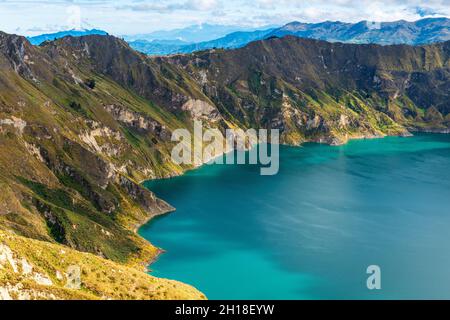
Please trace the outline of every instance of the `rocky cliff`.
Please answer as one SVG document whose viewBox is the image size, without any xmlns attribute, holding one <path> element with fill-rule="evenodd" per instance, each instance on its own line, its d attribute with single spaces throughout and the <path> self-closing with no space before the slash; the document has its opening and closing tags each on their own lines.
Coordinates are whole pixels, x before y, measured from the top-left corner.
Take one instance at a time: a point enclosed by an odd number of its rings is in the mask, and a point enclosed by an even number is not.
<svg viewBox="0 0 450 320">
<path fill-rule="evenodd" d="M 179 66 L 190 74 L 226 118 L 232 119 L 243 126 L 280 128 L 285 142 L 296 144 L 310 140 L 340 143 L 353 136 L 380 136 L 386 134 L 402 134 L 409 130 L 447 130 L 449 123 L 449 63 L 450 42 L 418 47 L 404 46 L 355 45 L 338 43 L 331 43 L 288 36 L 284 38 L 274 38 L 253 43 L 241 49 L 227 51 L 219 50 L 159 59 Z"/>
</svg>

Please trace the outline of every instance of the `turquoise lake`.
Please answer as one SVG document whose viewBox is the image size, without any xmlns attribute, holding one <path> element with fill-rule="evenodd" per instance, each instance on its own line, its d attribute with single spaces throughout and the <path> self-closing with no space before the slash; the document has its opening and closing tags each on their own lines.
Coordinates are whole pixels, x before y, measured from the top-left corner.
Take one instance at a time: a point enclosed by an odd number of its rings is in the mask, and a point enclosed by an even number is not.
<svg viewBox="0 0 450 320">
<path fill-rule="evenodd" d="M 151 267 L 153 275 L 178 280 L 195 286 L 210 299 L 411 299 L 450 298 L 450 135 L 421 134 L 410 138 L 392 137 L 370 140 L 354 140 L 343 146 L 334 147 L 315 144 L 280 148 L 280 172 L 274 176 L 260 176 L 258 165 L 206 165 L 177 178 L 148 182 L 145 185 L 176 208 L 175 212 L 155 219 L 140 229 L 140 234 L 155 245 L 167 251 Z M 366 284 L 368 265 L 378 265 L 381 269 L 381 290 L 368 290 Z"/>
</svg>

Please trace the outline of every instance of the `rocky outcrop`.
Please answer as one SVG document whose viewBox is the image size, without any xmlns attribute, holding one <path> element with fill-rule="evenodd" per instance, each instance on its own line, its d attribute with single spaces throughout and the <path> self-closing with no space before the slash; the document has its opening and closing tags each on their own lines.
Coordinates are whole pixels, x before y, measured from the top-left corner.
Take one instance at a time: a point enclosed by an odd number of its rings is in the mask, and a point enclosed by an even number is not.
<svg viewBox="0 0 450 320">
<path fill-rule="evenodd" d="M 156 215 L 166 213 L 175 209 L 163 200 L 157 198 L 154 194 L 147 189 L 139 185 L 127 178 L 123 176 L 119 176 L 118 181 L 119 185 L 125 189 L 127 193 L 131 198 L 153 214 Z"/>
<path fill-rule="evenodd" d="M 6 130 L 2 127 L 9 127 L 7 126 L 14 128 L 20 134 L 22 134 L 27 124 L 24 120 L 21 119 L 14 116 L 10 117 L 12 118 L 0 119 L 0 129 L 1 131 Z"/>
<path fill-rule="evenodd" d="M 53 284 L 52 280 L 46 275 L 34 270 L 34 267 L 23 257 L 19 257 L 6 245 L 0 243 L 0 269 L 12 269 L 13 273 L 21 278 L 25 281 L 27 280 L 32 281 L 37 285 L 44 286 L 52 286 Z M 51 296 L 40 294 L 31 290 L 24 290 L 23 286 L 19 283 L 13 284 L 8 283 L 2 287 L 0 284 L 0 300 L 11 300 L 14 298 L 21 300 L 39 299 L 47 299 Z"/>
<path fill-rule="evenodd" d="M 121 133 L 116 131 L 116 132 L 112 130 L 108 127 L 101 127 L 98 123 L 94 123 L 94 128 L 84 131 L 79 137 L 85 144 L 89 146 L 92 151 L 110 157 L 119 156 L 122 151 L 120 147 L 120 142 L 123 141 L 123 137 Z"/>
<path fill-rule="evenodd" d="M 36 81 L 35 75 L 34 75 L 30 66 L 35 63 L 32 60 L 32 53 L 33 51 L 29 42 L 23 37 L 15 35 L 8 35 L 4 33 L 0 32 L 0 53 L 3 54 L 6 59 L 11 65 L 15 72 L 34 81 Z"/>
<path fill-rule="evenodd" d="M 186 103 L 184 103 L 181 109 L 184 111 L 188 111 L 193 119 L 197 121 L 215 122 L 221 120 L 220 112 L 213 106 L 205 101 L 193 99 L 189 99 Z"/>
<path fill-rule="evenodd" d="M 118 105 L 107 105 L 103 107 L 111 114 L 114 119 L 127 126 L 142 132 L 147 133 L 154 135 L 164 141 L 170 140 L 170 133 L 165 126 L 152 119 L 149 117 L 127 109 L 125 107 Z"/>
</svg>

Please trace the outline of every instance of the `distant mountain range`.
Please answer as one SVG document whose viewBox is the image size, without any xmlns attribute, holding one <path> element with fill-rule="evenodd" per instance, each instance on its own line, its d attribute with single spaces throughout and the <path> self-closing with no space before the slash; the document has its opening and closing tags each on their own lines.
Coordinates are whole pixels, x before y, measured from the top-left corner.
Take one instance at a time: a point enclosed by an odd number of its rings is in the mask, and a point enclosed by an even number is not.
<svg viewBox="0 0 450 320">
<path fill-rule="evenodd" d="M 304 38 L 310 38 L 332 42 L 341 42 L 362 44 L 373 43 L 385 45 L 394 44 L 403 44 L 416 45 L 425 44 L 450 40 L 450 19 L 444 18 L 428 18 L 414 22 L 410 22 L 402 20 L 393 22 L 385 22 L 377 23 L 365 21 L 354 23 L 333 22 L 329 21 L 313 24 L 293 22 L 274 30 L 268 35 L 281 37 L 287 35 L 292 35 Z"/>
<path fill-rule="evenodd" d="M 35 45 L 39 45 L 44 42 L 47 41 L 51 41 L 68 36 L 74 36 L 74 37 L 90 35 L 107 35 L 108 33 L 104 31 L 96 29 L 90 29 L 92 30 L 85 29 L 81 30 L 77 30 L 73 30 L 63 31 L 54 33 L 38 35 L 39 36 L 30 37 L 26 38 L 30 41 L 31 44 Z"/>
<path fill-rule="evenodd" d="M 180 53 L 193 53 L 191 52 L 215 48 L 238 48 L 244 46 L 252 41 L 264 39 L 264 37 L 276 29 L 258 30 L 249 32 L 241 31 L 231 33 L 223 37 L 213 40 L 196 43 L 186 44 L 186 43 L 167 40 L 158 40 L 150 41 L 144 40 L 128 41 L 131 47 L 136 50 L 151 55 L 164 55 Z"/>
<path fill-rule="evenodd" d="M 244 46 L 252 41 L 275 37 L 282 37 L 287 35 L 336 42 L 363 44 L 371 43 L 384 45 L 391 44 L 404 44 L 415 45 L 439 42 L 450 40 L 450 19 L 444 18 L 428 18 L 414 22 L 402 21 L 376 23 L 367 21 L 355 23 L 334 22 L 328 21 L 320 23 L 310 23 L 292 22 L 281 27 L 262 30 L 235 32 L 214 40 L 201 42 L 193 44 L 173 43 L 168 44 L 159 40 L 147 41 L 148 40 L 129 41 L 130 45 L 136 50 L 152 55 L 162 55 L 178 53 L 190 53 L 195 51 L 216 48 L 238 48 Z"/>
<path fill-rule="evenodd" d="M 335 22 L 329 21 L 318 23 L 310 23 L 292 22 L 280 27 L 263 27 L 259 29 L 252 29 L 235 26 L 229 26 L 205 24 L 197 25 L 179 29 L 127 36 L 123 36 L 133 49 L 151 55 L 165 55 L 181 53 L 188 53 L 215 48 L 237 48 L 242 47 L 253 41 L 290 35 L 303 38 L 309 38 L 328 41 L 361 44 L 366 44 L 370 43 L 386 45 L 391 44 L 403 44 L 416 45 L 440 42 L 450 40 L 450 19 L 444 18 L 429 18 L 411 22 L 406 21 L 384 22 L 378 23 L 366 21 L 355 23 Z M 94 29 L 90 30 L 73 30 L 27 38 L 32 44 L 38 45 L 45 41 L 50 41 L 67 36 L 106 35 L 105 31 Z"/>
<path fill-rule="evenodd" d="M 122 36 L 123 39 L 129 42 L 145 40 L 149 42 L 156 41 L 160 43 L 168 40 L 177 41 L 184 44 L 188 44 L 204 42 L 214 40 L 235 32 L 242 32 L 240 31 L 250 32 L 262 29 L 276 28 L 280 26 L 268 26 L 256 28 L 246 27 L 234 25 L 217 25 L 204 23 L 204 24 L 194 25 L 183 28 L 171 30 L 166 30 L 156 31 L 148 34 L 126 35 Z"/>
</svg>

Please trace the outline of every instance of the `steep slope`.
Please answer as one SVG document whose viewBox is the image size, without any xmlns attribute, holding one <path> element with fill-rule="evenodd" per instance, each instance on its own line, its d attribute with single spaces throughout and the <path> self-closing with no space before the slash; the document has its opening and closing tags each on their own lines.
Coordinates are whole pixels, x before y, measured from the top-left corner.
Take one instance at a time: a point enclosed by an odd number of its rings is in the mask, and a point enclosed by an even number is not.
<svg viewBox="0 0 450 320">
<path fill-rule="evenodd" d="M 0 218 L 2 222 L 1 227 L 12 229 L 22 235 L 44 240 L 56 241 L 80 250 L 92 252 L 117 261 L 146 260 L 153 257 L 157 251 L 131 232 L 136 225 L 146 220 L 152 215 L 162 213 L 172 209 L 169 205 L 155 198 L 153 194 L 139 186 L 134 180 L 155 175 L 150 153 L 145 161 L 140 151 L 128 142 L 125 131 L 120 131 L 120 124 L 104 109 L 128 99 L 128 103 L 145 104 L 122 89 L 116 89 L 113 84 L 99 82 L 98 86 L 107 88 L 98 90 L 89 88 L 84 82 L 88 78 L 81 74 L 76 75 L 74 69 L 66 64 L 59 64 L 40 49 L 32 46 L 23 37 L 0 35 L 1 67 L 1 144 L 0 161 L 2 165 L 1 179 L 6 195 Z M 126 161 L 135 162 L 135 170 L 140 173 L 127 172 L 122 166 Z M 115 98 L 106 90 L 120 90 Z"/>
<path fill-rule="evenodd" d="M 170 205 L 157 198 L 149 191 L 138 184 L 141 180 L 174 175 L 185 169 L 168 162 L 170 146 L 170 127 L 176 128 L 182 125 L 175 116 L 119 84 L 105 74 L 94 72 L 102 66 L 100 60 L 84 64 L 78 60 L 76 47 L 66 49 L 62 42 L 60 47 L 50 44 L 43 47 L 34 47 L 23 37 L 0 33 L 0 182 L 2 193 L 0 197 L 0 230 L 13 231 L 18 235 L 54 244 L 58 243 L 82 252 L 89 252 L 128 267 L 137 268 L 142 275 L 148 262 L 154 259 L 160 251 L 135 233 L 136 227 L 154 216 L 173 210 Z M 111 53 L 111 59 L 116 62 L 122 48 L 125 62 L 127 66 L 141 57 L 118 39 L 100 36 L 91 38 L 104 45 L 101 49 Z M 63 258 L 55 249 L 56 262 Z M 152 293 L 156 298 L 159 289 Z M 116 72 L 110 75 L 120 77 Z M 124 80 L 130 75 L 123 75 Z"/>
<path fill-rule="evenodd" d="M 144 273 L 140 269 L 124 266 L 88 253 L 81 253 L 63 246 L 16 236 L 12 233 L 7 233 L 0 231 L 0 300 L 11 299 L 27 300 L 32 299 L 49 299 L 53 300 L 70 299 L 82 300 L 89 299 L 121 299 L 134 300 L 138 299 L 155 300 L 174 300 L 187 299 L 198 300 L 205 299 L 203 294 L 191 287 L 175 281 L 155 278 Z"/>
</svg>

